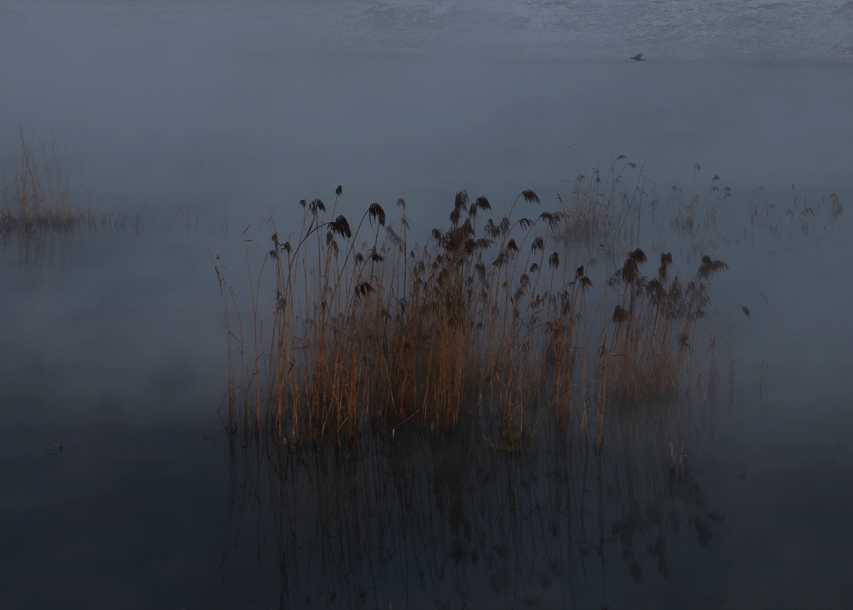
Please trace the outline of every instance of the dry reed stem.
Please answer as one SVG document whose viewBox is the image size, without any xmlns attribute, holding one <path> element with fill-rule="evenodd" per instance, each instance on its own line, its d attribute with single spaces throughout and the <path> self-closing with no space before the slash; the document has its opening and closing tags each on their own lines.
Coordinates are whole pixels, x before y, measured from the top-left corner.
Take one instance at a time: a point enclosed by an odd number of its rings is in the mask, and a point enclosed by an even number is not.
<svg viewBox="0 0 853 610">
<path fill-rule="evenodd" d="M 325 439 L 355 444 L 364 433 L 382 423 L 388 431 L 410 424 L 441 432 L 470 422 L 495 443 L 516 448 L 543 424 L 545 405 L 563 432 L 576 425 L 586 432 L 592 395 L 587 367 L 590 352 L 598 352 L 595 387 L 595 445 L 603 446 L 606 407 L 675 398 L 683 377 L 691 333 L 708 303 L 709 277 L 726 266 L 706 256 L 695 278 L 684 284 L 668 272 L 673 257 L 665 252 L 657 276 L 650 280 L 639 272 L 647 257 L 641 249 L 632 250 L 609 282 L 600 282 L 597 293 L 583 265 L 573 272 L 548 245 L 559 228 L 559 213 L 529 214 L 541 202 L 533 191 L 523 191 L 512 203 L 506 216 L 495 218 L 485 197 L 471 202 L 463 191 L 456 196 L 447 229 L 433 229 L 431 244 L 408 250 L 408 224 L 402 204 L 399 231 L 392 228 L 380 203 L 371 204 L 353 228 L 342 214 L 327 221 L 323 201 L 301 202 L 305 211 L 302 231 L 292 241 L 282 241 L 275 231 L 267 260 L 271 261 L 273 304 L 270 335 L 265 341 L 258 312 L 264 268 L 252 288 L 253 310 L 247 330 L 241 317 L 229 312 L 227 323 L 241 325 L 239 332 L 229 331 L 229 422 L 250 424 L 253 434 L 268 433 L 281 442 L 296 444 Z M 608 306 L 608 294 L 619 295 L 614 315 L 596 326 L 596 315 Z M 252 338 L 253 356 L 246 353 L 246 330 Z M 583 388 L 581 409 L 574 409 L 578 387 Z M 519 211 L 529 215 L 513 221 L 512 214 Z"/>
</svg>

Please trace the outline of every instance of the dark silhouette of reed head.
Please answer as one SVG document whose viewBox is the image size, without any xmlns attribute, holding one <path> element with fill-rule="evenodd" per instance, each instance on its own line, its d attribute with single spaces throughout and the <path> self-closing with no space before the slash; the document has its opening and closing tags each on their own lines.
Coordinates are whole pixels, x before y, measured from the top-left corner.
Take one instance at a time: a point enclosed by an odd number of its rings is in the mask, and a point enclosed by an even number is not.
<svg viewBox="0 0 853 610">
<path fill-rule="evenodd" d="M 343 215 L 339 215 L 329 226 L 331 232 L 348 239 L 352 236 L 350 226 L 347 220 Z"/>
<path fill-rule="evenodd" d="M 477 214 L 479 210 L 486 211 L 491 210 L 491 205 L 488 199 L 484 196 L 480 196 L 469 206 L 468 213 L 469 217 L 474 218 Z"/>
<path fill-rule="evenodd" d="M 629 257 L 635 261 L 638 265 L 646 262 L 647 260 L 646 254 L 644 253 L 642 249 L 638 248 L 629 253 Z"/>
<path fill-rule="evenodd" d="M 557 252 L 553 252 L 549 258 L 548 262 L 550 267 L 554 268 L 554 269 L 558 268 L 560 263 L 560 260 L 559 256 Z"/>
<path fill-rule="evenodd" d="M 355 290 L 356 295 L 360 297 L 365 297 L 373 292 L 374 288 L 369 282 L 365 281 L 356 285 Z"/>
<path fill-rule="evenodd" d="M 558 213 L 544 212 L 540 215 L 540 219 L 548 224 L 549 228 L 553 229 L 557 227 L 561 219 L 561 215 Z"/>
<path fill-rule="evenodd" d="M 617 305 L 614 310 L 612 318 L 613 322 L 619 324 L 628 321 L 630 318 L 630 312 L 621 306 Z"/>
<path fill-rule="evenodd" d="M 379 225 L 384 226 L 386 218 L 384 209 L 382 207 L 378 202 L 374 202 L 369 206 L 368 211 L 369 216 L 372 221 L 377 221 Z"/>
<path fill-rule="evenodd" d="M 320 198 L 312 200 L 308 205 L 308 208 L 311 213 L 316 216 L 318 214 L 326 211 L 326 207 L 323 201 Z"/>
<path fill-rule="evenodd" d="M 540 203 L 540 199 L 537 193 L 530 189 L 524 189 L 521 194 L 524 200 L 528 203 L 536 203 L 536 204 Z"/>
<path fill-rule="evenodd" d="M 727 269 L 728 265 L 724 262 L 720 260 L 713 260 L 707 255 L 703 255 L 700 266 L 698 270 L 698 276 L 702 279 L 707 279 L 713 274 Z"/>
</svg>

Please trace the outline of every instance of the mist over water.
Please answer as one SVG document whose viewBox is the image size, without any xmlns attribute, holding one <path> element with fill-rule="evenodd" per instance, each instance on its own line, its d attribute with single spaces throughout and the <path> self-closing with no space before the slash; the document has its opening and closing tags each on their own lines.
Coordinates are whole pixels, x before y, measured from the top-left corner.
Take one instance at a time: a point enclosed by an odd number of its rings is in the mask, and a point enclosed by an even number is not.
<svg viewBox="0 0 853 610">
<path fill-rule="evenodd" d="M 4 153 L 11 156 L 18 128 L 59 148 L 72 186 L 106 206 L 116 201 L 193 202 L 202 206 L 268 206 L 320 195 L 344 183 L 352 201 L 392 200 L 401 195 L 421 209 L 430 209 L 460 187 L 506 197 L 529 185 L 551 194 L 564 181 L 623 152 L 646 164 L 648 175 L 661 182 L 685 178 L 696 160 L 739 186 L 843 185 L 853 127 L 845 100 L 851 99 L 850 58 L 843 45 L 853 34 L 842 3 L 670 3 L 288 2 L 255 2 L 237 8 L 228 3 L 35 2 L 11 2 L 0 25 L 4 110 L 0 125 Z M 648 61 L 637 65 L 626 58 L 643 51 Z"/>
<path fill-rule="evenodd" d="M 0 193 L 9 196 L 20 134 L 57 162 L 75 204 L 141 219 L 122 230 L 59 237 L 38 247 L 1 238 L 0 358 L 0 478 L 5 481 L 0 508 L 0 607 L 255 608 L 290 607 L 464 607 L 847 608 L 853 599 L 848 548 L 851 476 L 849 363 L 853 324 L 849 318 L 850 204 L 853 199 L 853 5 L 849 2 L 614 2 L 339 0 L 248 3 L 8 0 L 0 6 Z M 299 198 L 332 200 L 338 183 L 345 188 L 340 210 L 354 218 L 373 200 L 391 205 L 401 196 L 423 242 L 432 226 L 444 226 L 455 191 L 484 194 L 504 210 L 523 188 L 534 188 L 550 210 L 573 188 L 577 174 L 608 173 L 620 153 L 640 166 L 625 173 L 625 188 L 642 183 L 652 199 L 670 197 L 671 185 L 706 194 L 715 173 L 734 190 L 716 240 L 703 245 L 731 267 L 715 281 L 707 324 L 720 343 L 722 376 L 736 363 L 735 397 L 727 408 L 692 419 L 691 477 L 678 485 L 629 452 L 602 461 L 545 448 L 525 462 L 421 445 L 398 464 L 383 454 L 325 487 L 305 464 L 281 466 L 293 488 L 261 470 L 250 450 L 235 461 L 222 431 L 226 364 L 221 295 L 212 269 L 216 254 L 246 292 L 267 248 L 272 218 L 283 235 L 299 229 Z M 777 231 L 740 235 L 755 200 L 783 208 L 824 204 L 806 236 L 796 217 Z M 650 254 L 671 248 L 686 270 L 700 253 L 679 244 L 664 219 L 641 234 Z M 604 256 L 584 254 L 568 264 L 589 263 L 594 283 L 603 284 L 616 266 Z M 848 208 L 837 226 L 826 221 L 827 197 L 835 191 Z M 660 539 L 669 548 L 668 576 L 660 566 Z"/>
</svg>

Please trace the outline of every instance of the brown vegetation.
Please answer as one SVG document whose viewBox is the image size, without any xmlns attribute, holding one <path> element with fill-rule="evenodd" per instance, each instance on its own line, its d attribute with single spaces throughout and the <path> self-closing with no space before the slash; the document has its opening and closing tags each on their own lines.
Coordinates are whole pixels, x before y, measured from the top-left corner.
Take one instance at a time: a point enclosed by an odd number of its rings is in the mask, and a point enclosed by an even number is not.
<svg viewBox="0 0 853 610">
<path fill-rule="evenodd" d="M 483 196 L 472 201 L 464 191 L 456 195 L 445 229 L 433 229 L 427 246 L 411 246 L 405 201 L 398 201 L 399 220 L 392 223 L 381 204 L 373 202 L 355 223 L 336 213 L 340 188 L 329 218 L 322 200 L 302 201 L 304 227 L 296 239 L 285 241 L 274 231 L 265 264 L 271 263 L 274 299 L 271 332 L 265 333 L 259 302 L 269 267 L 257 276 L 249 317 L 242 317 L 218 263 L 216 271 L 228 303 L 229 347 L 228 421 L 232 428 L 295 445 L 308 441 L 356 442 L 368 430 L 377 428 L 393 434 L 402 426 L 419 426 L 435 432 L 469 424 L 495 446 L 516 448 L 543 426 L 574 427 L 603 444 L 607 409 L 675 398 L 683 381 L 694 329 L 709 302 L 709 277 L 726 266 L 706 256 L 694 278 L 683 282 L 671 272 L 672 254 L 663 253 L 656 273 L 649 278 L 641 272 L 647 257 L 641 249 L 632 250 L 610 280 L 594 284 L 583 266 L 573 269 L 562 263 L 553 237 L 565 219 L 564 212 L 541 212 L 539 197 L 530 189 L 520 193 L 504 217 L 493 217 L 491 203 Z"/>
<path fill-rule="evenodd" d="M 47 234 L 69 234 L 84 230 L 126 230 L 131 223 L 138 229 L 139 218 L 132 219 L 123 214 L 100 212 L 79 208 L 73 204 L 59 163 L 49 155 L 37 154 L 22 134 L 19 140 L 17 165 L 13 176 L 0 190 L 0 239 L 12 237 L 30 237 Z"/>
</svg>

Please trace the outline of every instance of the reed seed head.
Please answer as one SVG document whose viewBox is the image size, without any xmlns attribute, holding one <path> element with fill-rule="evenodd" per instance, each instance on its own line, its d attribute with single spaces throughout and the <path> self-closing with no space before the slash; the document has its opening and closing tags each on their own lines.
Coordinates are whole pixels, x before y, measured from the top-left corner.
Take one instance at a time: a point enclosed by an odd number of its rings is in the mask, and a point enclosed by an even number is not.
<svg viewBox="0 0 853 610">
<path fill-rule="evenodd" d="M 698 271 L 698 276 L 703 279 L 707 279 L 713 274 L 728 269 L 728 265 L 724 262 L 720 260 L 713 260 L 707 255 L 703 255 Z"/>
<path fill-rule="evenodd" d="M 540 199 L 536 192 L 530 189 L 526 189 L 521 192 L 522 196 L 527 203 L 536 203 L 536 204 L 540 203 Z"/>
<path fill-rule="evenodd" d="M 380 226 L 384 226 L 386 218 L 384 209 L 378 202 L 374 202 L 369 205 L 368 211 L 369 217 L 372 222 L 377 221 Z"/>
<path fill-rule="evenodd" d="M 560 261 L 559 256 L 557 252 L 553 252 L 550 256 L 548 262 L 549 262 L 549 266 L 555 269 L 559 267 Z"/>
<path fill-rule="evenodd" d="M 365 282 L 360 283 L 356 286 L 355 291 L 358 296 L 363 297 L 368 295 L 373 292 L 374 288 L 369 282 L 365 281 Z"/>
<path fill-rule="evenodd" d="M 479 209 L 484 210 L 491 210 L 492 207 L 488 199 L 485 196 L 481 196 L 476 199 L 476 204 Z"/>
<path fill-rule="evenodd" d="M 538 251 L 544 250 L 544 241 L 542 237 L 538 237 L 533 240 L 531 247 L 531 251 L 534 253 Z"/>
<path fill-rule="evenodd" d="M 469 198 L 467 192 L 463 190 L 458 192 L 455 196 L 454 201 L 454 210 L 457 211 L 466 208 L 469 202 Z"/>
<path fill-rule="evenodd" d="M 625 309 L 619 305 L 615 306 L 612 318 L 613 322 L 619 324 L 624 322 L 630 319 L 630 313 Z"/>
<path fill-rule="evenodd" d="M 638 265 L 646 262 L 647 258 L 645 254 L 641 248 L 637 248 L 629 254 L 629 258 L 635 261 Z"/>
<path fill-rule="evenodd" d="M 332 232 L 341 236 L 348 239 L 352 237 L 350 226 L 347 220 L 343 215 L 339 215 L 331 224 L 330 222 L 330 228 Z"/>
</svg>

